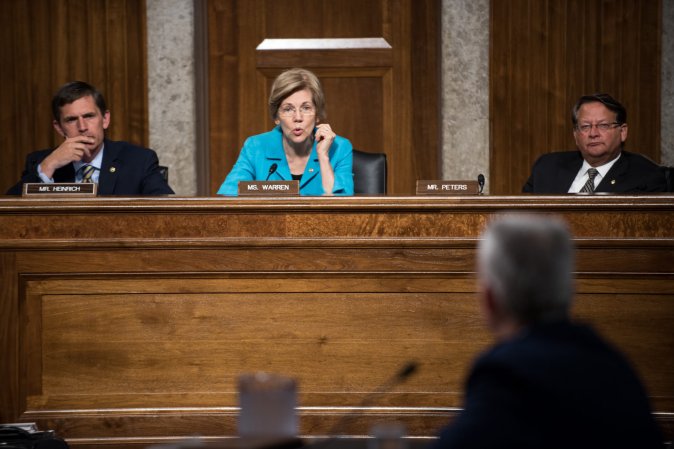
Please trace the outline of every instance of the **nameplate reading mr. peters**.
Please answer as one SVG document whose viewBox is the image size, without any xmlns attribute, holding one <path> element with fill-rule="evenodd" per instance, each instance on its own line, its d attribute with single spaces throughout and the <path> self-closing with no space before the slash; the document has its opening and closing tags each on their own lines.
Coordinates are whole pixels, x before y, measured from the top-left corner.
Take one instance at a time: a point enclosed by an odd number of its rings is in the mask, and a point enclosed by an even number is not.
<svg viewBox="0 0 674 449">
<path fill-rule="evenodd" d="M 286 196 L 290 195 L 295 196 L 299 195 L 299 181 L 294 180 L 292 181 L 240 181 L 238 185 L 238 196 L 277 196 L 281 195 Z"/>
<path fill-rule="evenodd" d="M 42 195 L 59 196 L 96 196 L 98 184 L 94 183 L 24 183 L 22 196 L 38 196 Z"/>
<path fill-rule="evenodd" d="M 477 181 L 456 181 L 434 180 L 418 180 L 416 191 L 417 195 L 474 195 L 479 194 L 479 186 Z"/>
</svg>

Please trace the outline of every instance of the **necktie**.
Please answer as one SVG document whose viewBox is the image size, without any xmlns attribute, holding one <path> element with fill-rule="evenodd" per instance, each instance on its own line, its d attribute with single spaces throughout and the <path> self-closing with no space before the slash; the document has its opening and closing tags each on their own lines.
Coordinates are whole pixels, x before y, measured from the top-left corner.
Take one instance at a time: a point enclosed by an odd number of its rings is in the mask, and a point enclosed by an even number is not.
<svg viewBox="0 0 674 449">
<path fill-rule="evenodd" d="M 95 169 L 96 168 L 91 165 L 85 165 L 82 170 L 82 183 L 93 183 L 93 181 L 92 177 L 95 170 Z"/>
<path fill-rule="evenodd" d="M 598 170 L 594 168 L 590 168 L 587 172 L 588 176 L 588 179 L 584 186 L 583 186 L 579 192 L 582 193 L 593 193 L 595 188 L 594 184 L 594 180 L 598 173 Z"/>
</svg>

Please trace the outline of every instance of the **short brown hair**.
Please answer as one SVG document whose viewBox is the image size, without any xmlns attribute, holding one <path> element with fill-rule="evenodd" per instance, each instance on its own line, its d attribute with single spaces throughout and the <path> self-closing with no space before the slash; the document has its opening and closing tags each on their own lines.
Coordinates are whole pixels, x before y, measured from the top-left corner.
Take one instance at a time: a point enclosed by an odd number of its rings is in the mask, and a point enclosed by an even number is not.
<svg viewBox="0 0 674 449">
<path fill-rule="evenodd" d="M 54 120 L 60 123 L 61 113 L 61 108 L 67 104 L 70 104 L 81 98 L 88 96 L 92 96 L 102 116 L 107 112 L 107 107 L 103 96 L 94 86 L 82 81 L 74 81 L 65 84 L 58 90 L 52 100 L 52 111 Z"/>
<path fill-rule="evenodd" d="M 327 116 L 325 109 L 325 98 L 320 81 L 316 75 L 308 70 L 300 68 L 294 68 L 282 72 L 275 80 L 272 86 L 268 104 L 270 113 L 272 120 L 276 120 L 279 107 L 285 99 L 296 92 L 307 89 L 311 92 L 314 105 L 316 108 L 317 116 L 320 121 L 325 121 Z"/>
<path fill-rule="evenodd" d="M 582 105 L 588 103 L 597 102 L 602 104 L 611 111 L 616 114 L 616 123 L 621 125 L 626 123 L 627 119 L 627 113 L 625 107 L 619 102 L 608 94 L 604 93 L 596 93 L 591 95 L 585 95 L 581 97 L 574 106 L 572 110 L 572 123 L 574 128 L 577 128 L 578 124 L 578 113 Z"/>
</svg>

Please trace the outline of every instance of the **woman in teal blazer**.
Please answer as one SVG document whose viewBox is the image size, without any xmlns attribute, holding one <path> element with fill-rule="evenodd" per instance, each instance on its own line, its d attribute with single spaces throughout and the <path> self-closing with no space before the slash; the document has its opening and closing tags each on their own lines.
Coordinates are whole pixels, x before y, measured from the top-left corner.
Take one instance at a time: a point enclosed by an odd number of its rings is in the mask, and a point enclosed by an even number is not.
<svg viewBox="0 0 674 449">
<path fill-rule="evenodd" d="M 348 140 L 335 134 L 326 120 L 324 95 L 318 78 L 310 71 L 296 68 L 284 72 L 276 78 L 272 87 L 269 102 L 269 113 L 277 126 L 271 131 L 250 137 L 246 140 L 236 163 L 217 192 L 222 195 L 237 195 L 239 181 L 263 180 L 299 180 L 301 195 L 353 195 L 352 146 Z"/>
</svg>

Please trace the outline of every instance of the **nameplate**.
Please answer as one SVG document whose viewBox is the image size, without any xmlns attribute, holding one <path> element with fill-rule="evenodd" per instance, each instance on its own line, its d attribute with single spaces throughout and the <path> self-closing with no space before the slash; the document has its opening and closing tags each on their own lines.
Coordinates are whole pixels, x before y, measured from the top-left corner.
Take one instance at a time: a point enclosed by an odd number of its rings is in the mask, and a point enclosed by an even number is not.
<svg viewBox="0 0 674 449">
<path fill-rule="evenodd" d="M 299 195 L 299 181 L 295 180 L 290 181 L 240 181 L 238 185 L 238 196 L 251 196 L 255 195 L 260 196 L 271 196 L 288 195 L 295 196 Z"/>
<path fill-rule="evenodd" d="M 417 195 L 474 195 L 479 194 L 479 186 L 477 181 L 457 181 L 435 180 L 417 180 L 416 191 Z"/>
<path fill-rule="evenodd" d="M 22 196 L 38 196 L 42 195 L 57 196 L 96 196 L 98 184 L 94 183 L 25 183 L 23 186 L 23 192 Z"/>
</svg>

